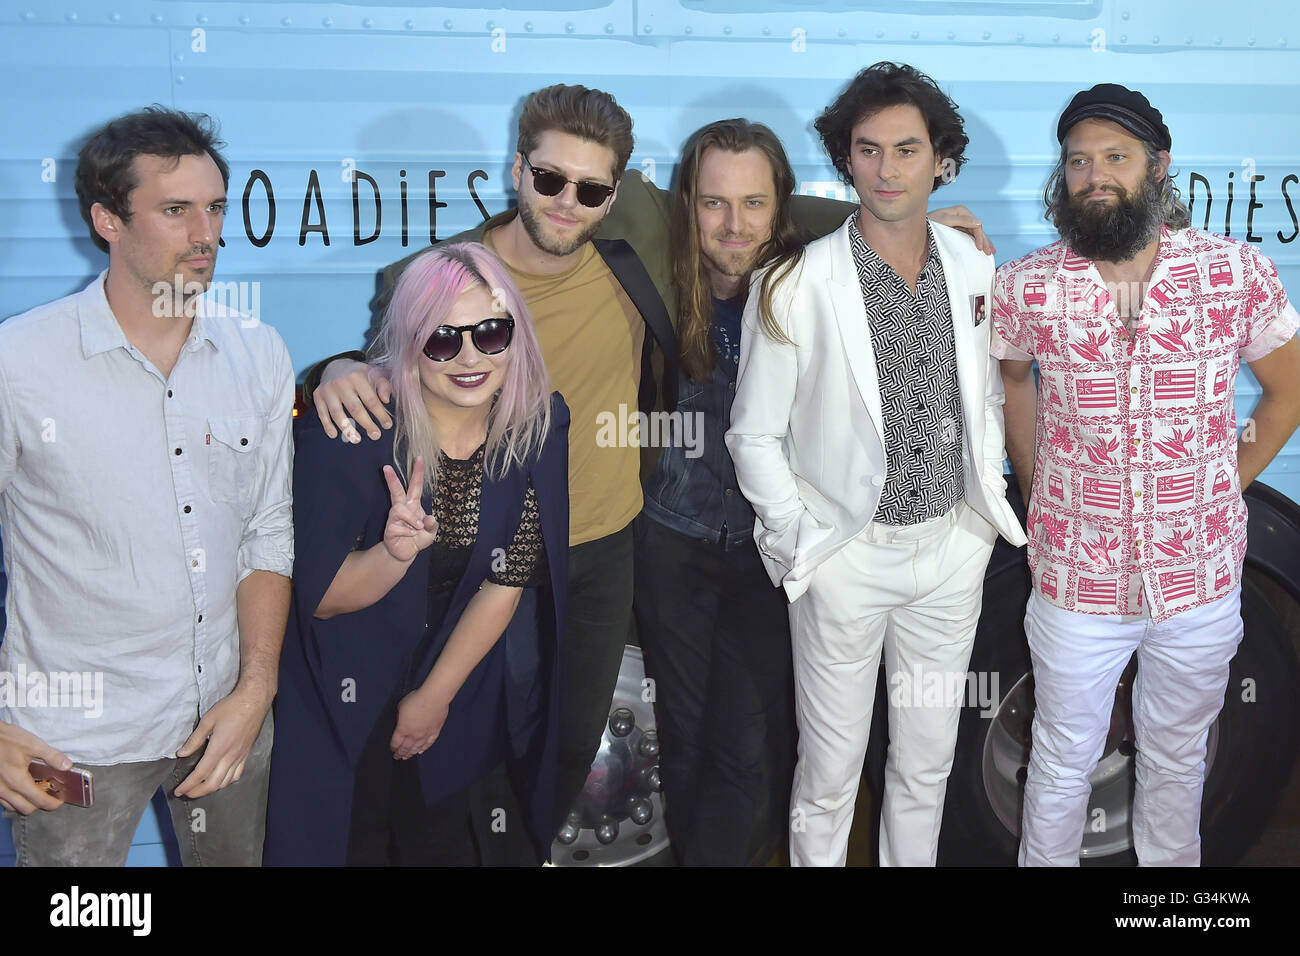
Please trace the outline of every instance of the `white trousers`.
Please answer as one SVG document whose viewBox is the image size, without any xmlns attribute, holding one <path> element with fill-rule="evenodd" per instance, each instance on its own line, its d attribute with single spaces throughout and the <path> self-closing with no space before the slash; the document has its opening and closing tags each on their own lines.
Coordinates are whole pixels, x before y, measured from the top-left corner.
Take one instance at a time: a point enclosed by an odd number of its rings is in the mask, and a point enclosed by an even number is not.
<svg viewBox="0 0 1300 956">
<path fill-rule="evenodd" d="M 843 865 L 871 725 L 882 649 L 885 658 L 890 737 L 886 767 L 879 855 L 881 865 L 934 865 L 948 775 L 951 768 L 970 655 L 981 607 L 983 578 L 997 531 L 963 501 L 945 516 L 912 526 L 894 527 L 873 523 L 815 570 L 808 591 L 790 606 L 799 743 L 791 806 L 790 856 L 793 865 Z"/>
<path fill-rule="evenodd" d="M 1230 662 L 1243 635 L 1239 587 L 1227 596 L 1155 624 L 1148 615 L 1091 615 L 1061 609 L 1040 598 L 1036 590 L 1030 595 L 1025 622 L 1035 681 L 1036 709 L 1032 727 L 1032 747 L 1025 791 L 1019 861 L 1021 865 L 1078 866 L 1091 787 L 1089 777 L 1100 759 L 1109 728 L 1118 679 L 1136 649 L 1139 663 L 1132 698 L 1136 753 L 1136 786 L 1132 818 L 1133 840 L 1140 865 L 1195 866 L 1201 862 L 1199 829 L 1208 729 L 1223 706 Z"/>
</svg>

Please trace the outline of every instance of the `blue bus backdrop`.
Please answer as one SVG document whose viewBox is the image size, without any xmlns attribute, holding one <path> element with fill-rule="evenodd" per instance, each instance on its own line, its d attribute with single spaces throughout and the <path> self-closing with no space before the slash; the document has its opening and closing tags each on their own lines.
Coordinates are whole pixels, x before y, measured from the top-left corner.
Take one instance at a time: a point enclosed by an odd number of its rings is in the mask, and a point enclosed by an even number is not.
<svg viewBox="0 0 1300 956">
<path fill-rule="evenodd" d="M 1293 291 L 1300 289 L 1300 128 L 1296 108 L 1300 74 L 1300 11 L 1287 0 L 1265 0 L 1228 6 L 1212 0 L 838 0 L 473 0 L 452 8 L 390 1 L 118 0 L 114 3 L 2 0 L 0 9 L 0 72 L 5 134 L 0 145 L 0 317 L 82 289 L 106 264 L 80 221 L 73 186 L 76 149 L 85 135 L 112 116 L 156 102 L 218 118 L 231 165 L 230 204 L 217 278 L 255 290 L 244 304 L 281 332 L 300 373 L 322 356 L 362 345 L 379 269 L 430 242 L 466 228 L 511 203 L 509 171 L 519 104 L 530 90 L 557 82 L 580 82 L 612 92 L 635 120 L 636 146 L 628 170 L 667 187 L 685 135 L 706 122 L 735 115 L 765 122 L 783 137 L 803 192 L 845 197 L 811 130 L 811 120 L 855 71 L 877 60 L 905 61 L 934 76 L 961 107 L 971 140 L 968 166 L 933 198 L 934 205 L 965 203 L 983 219 L 1003 262 L 1056 238 L 1042 216 L 1041 190 L 1055 156 L 1054 120 L 1073 92 L 1107 80 L 1144 90 L 1172 129 L 1174 165 L 1195 225 L 1260 245 Z M 1262 479 L 1300 501 L 1300 442 L 1292 440 Z M 163 863 L 167 855 L 154 813 L 148 813 L 132 850 L 131 863 Z M 1245 368 L 1237 388 L 1238 423 L 1244 423 L 1259 393 Z M 0 863 L 12 860 L 7 827 L 0 827 Z"/>
</svg>

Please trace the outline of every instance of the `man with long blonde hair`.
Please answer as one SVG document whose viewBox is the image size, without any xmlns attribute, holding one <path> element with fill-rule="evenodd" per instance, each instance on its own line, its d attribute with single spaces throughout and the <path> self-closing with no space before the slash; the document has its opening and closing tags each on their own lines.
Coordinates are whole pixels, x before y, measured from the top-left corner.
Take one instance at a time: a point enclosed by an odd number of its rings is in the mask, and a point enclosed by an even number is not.
<svg viewBox="0 0 1300 956">
<path fill-rule="evenodd" d="M 661 766 L 671 842 L 683 865 L 744 865 L 754 858 L 756 848 L 770 851 L 782 832 L 794 761 L 793 679 L 784 595 L 768 583 L 753 538 L 754 512 L 739 491 L 724 436 L 731 417 L 741 337 L 740 321 L 753 265 L 798 246 L 817 231 L 831 230 L 845 216 L 848 204 L 804 201 L 800 212 L 813 231 L 798 228 L 792 216 L 795 176 L 778 137 L 767 127 L 741 118 L 709 123 L 687 139 L 669 200 L 671 253 L 681 354 L 678 412 L 692 441 L 666 447 L 645 487 L 645 508 L 636 523 L 636 617 L 648 675 L 656 682 L 655 707 L 662 744 Z"/>
</svg>

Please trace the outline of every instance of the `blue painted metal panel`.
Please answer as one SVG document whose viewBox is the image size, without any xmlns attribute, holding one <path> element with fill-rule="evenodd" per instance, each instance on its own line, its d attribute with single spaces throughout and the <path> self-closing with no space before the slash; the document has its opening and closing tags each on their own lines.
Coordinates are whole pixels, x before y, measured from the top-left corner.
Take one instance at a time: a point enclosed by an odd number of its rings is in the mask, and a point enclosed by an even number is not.
<svg viewBox="0 0 1300 956">
<path fill-rule="evenodd" d="M 260 282 L 261 318 L 280 329 L 300 370 L 324 354 L 360 344 L 379 267 L 481 219 L 474 193 L 491 212 L 506 206 L 516 113 L 525 93 L 552 82 L 581 82 L 613 92 L 636 120 L 637 145 L 630 166 L 666 186 L 683 137 L 704 122 L 738 114 L 767 122 L 784 138 L 804 192 L 833 192 L 838 186 L 811 130 L 811 120 L 856 70 L 881 58 L 910 62 L 935 76 L 961 106 L 972 141 L 962 176 L 936 194 L 936 204 L 966 203 L 984 219 L 1005 260 L 1054 238 L 1041 215 L 1041 188 L 1055 156 L 1054 118 L 1075 91 L 1105 80 L 1142 88 L 1168 118 L 1183 191 L 1195 173 L 1194 212 L 1215 230 L 1258 241 L 1293 291 L 1300 290 L 1300 243 L 1296 242 L 1300 138 L 1295 106 L 1300 79 L 1300 13 L 1288 0 L 1260 0 L 1226 9 L 1217 0 L 846 0 L 832 6 L 816 0 L 481 0 L 449 6 L 358 0 L 349 3 L 153 0 L 88 3 L 0 1 L 0 110 L 6 134 L 0 144 L 0 317 L 82 288 L 103 266 L 78 216 L 71 178 L 79 139 L 108 117 L 153 102 L 208 112 L 221 120 L 232 168 L 231 201 L 219 279 Z M 1264 480 L 1300 500 L 1300 441 L 1293 440 L 1264 474 Z M 298 235 L 314 170 L 329 230 Z M 1238 419 L 1248 416 L 1259 390 L 1247 371 L 1238 384 Z M 359 222 L 353 218 L 351 167 L 375 178 L 378 203 L 364 179 L 358 185 Z M 274 192 L 275 225 L 262 246 L 271 208 L 257 169 Z M 159 848 L 157 826 L 136 839 Z M 1256 208 L 1244 177 L 1254 167 Z M 408 186 L 403 242 L 401 184 Z"/>
</svg>

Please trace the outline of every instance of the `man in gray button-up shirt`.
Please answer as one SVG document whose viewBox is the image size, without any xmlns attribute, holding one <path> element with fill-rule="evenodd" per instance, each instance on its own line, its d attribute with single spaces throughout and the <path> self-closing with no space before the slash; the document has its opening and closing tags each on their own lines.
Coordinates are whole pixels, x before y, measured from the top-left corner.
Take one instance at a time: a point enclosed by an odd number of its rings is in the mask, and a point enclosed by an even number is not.
<svg viewBox="0 0 1300 956">
<path fill-rule="evenodd" d="M 155 108 L 116 119 L 91 137 L 79 156 L 76 191 L 93 240 L 109 254 L 109 268 L 83 291 L 0 323 L 0 526 L 6 549 L 8 627 L 0 651 L 0 803 L 12 819 L 19 864 L 122 864 L 142 812 L 159 786 L 164 787 L 186 863 L 256 864 L 260 861 L 274 692 L 293 561 L 290 488 L 294 375 L 286 348 L 276 331 L 203 295 L 211 284 L 225 209 L 228 172 L 206 118 Z M 30 761 L 92 770 L 96 798 L 91 809 L 68 806 L 33 785 Z"/>
</svg>

